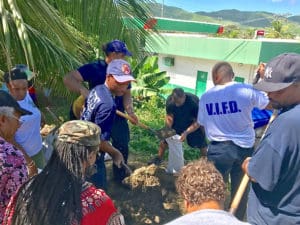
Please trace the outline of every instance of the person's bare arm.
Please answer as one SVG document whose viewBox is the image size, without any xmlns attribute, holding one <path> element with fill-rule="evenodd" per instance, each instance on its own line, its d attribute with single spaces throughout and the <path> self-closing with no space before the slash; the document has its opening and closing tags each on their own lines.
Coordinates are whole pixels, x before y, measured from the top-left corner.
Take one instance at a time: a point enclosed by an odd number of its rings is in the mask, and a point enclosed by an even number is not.
<svg viewBox="0 0 300 225">
<path fill-rule="evenodd" d="M 124 160 L 123 156 L 118 149 L 114 148 L 110 143 L 111 142 L 105 141 L 101 141 L 100 147 L 100 151 L 108 153 L 112 158 L 113 161 L 116 166 L 120 168 L 124 162 Z"/>
<path fill-rule="evenodd" d="M 134 123 L 132 124 L 137 124 L 138 122 L 138 118 L 135 113 L 134 111 L 132 99 L 130 88 L 129 90 L 128 88 L 123 96 L 123 104 L 125 109 L 127 113 L 133 120 L 130 120 L 130 122 Z"/>
<path fill-rule="evenodd" d="M 193 132 L 199 128 L 200 127 L 202 128 L 200 129 L 204 129 L 202 125 L 201 127 L 200 124 L 196 121 L 194 121 L 181 135 L 180 141 L 184 141 L 186 139 L 187 135 Z"/>
<path fill-rule="evenodd" d="M 28 172 L 29 177 L 31 177 L 37 174 L 38 172 L 38 170 L 36 166 L 34 161 L 32 160 L 30 156 L 28 156 L 28 155 L 22 146 L 16 142 L 14 138 L 10 141 L 18 150 L 20 150 L 23 154 L 25 159 Z"/>
<path fill-rule="evenodd" d="M 165 126 L 169 128 L 172 128 L 173 122 L 173 118 L 174 118 L 172 114 L 166 114 L 165 121 Z"/>
<path fill-rule="evenodd" d="M 66 74 L 63 80 L 66 87 L 71 91 L 79 93 L 85 97 L 86 99 L 87 95 L 88 97 L 89 91 L 85 86 L 84 88 L 83 81 L 84 81 L 82 76 L 81 75 L 77 70 L 74 70 Z"/>
</svg>

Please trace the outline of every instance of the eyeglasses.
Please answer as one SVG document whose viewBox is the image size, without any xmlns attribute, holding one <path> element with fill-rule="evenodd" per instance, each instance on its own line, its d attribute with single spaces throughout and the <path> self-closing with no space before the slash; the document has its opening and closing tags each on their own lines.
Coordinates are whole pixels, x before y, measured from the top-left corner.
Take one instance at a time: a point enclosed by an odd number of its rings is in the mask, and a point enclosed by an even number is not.
<svg viewBox="0 0 300 225">
<path fill-rule="evenodd" d="M 13 115 L 8 116 L 15 119 L 20 123 L 18 124 L 22 125 L 23 121 L 19 118 L 14 115 Z"/>
</svg>

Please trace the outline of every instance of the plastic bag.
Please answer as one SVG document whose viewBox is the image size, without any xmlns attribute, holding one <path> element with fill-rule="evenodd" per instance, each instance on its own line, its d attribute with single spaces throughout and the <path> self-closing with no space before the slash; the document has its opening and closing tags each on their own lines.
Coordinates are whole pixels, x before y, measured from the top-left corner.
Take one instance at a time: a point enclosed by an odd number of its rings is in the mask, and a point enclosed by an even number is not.
<svg viewBox="0 0 300 225">
<path fill-rule="evenodd" d="M 166 171 L 167 173 L 171 173 L 173 174 L 179 172 L 182 167 L 184 166 L 184 162 L 183 145 L 181 141 L 179 140 L 180 138 L 180 136 L 176 134 L 176 135 L 173 136 L 166 139 L 167 142 L 169 147 L 168 163 Z"/>
</svg>

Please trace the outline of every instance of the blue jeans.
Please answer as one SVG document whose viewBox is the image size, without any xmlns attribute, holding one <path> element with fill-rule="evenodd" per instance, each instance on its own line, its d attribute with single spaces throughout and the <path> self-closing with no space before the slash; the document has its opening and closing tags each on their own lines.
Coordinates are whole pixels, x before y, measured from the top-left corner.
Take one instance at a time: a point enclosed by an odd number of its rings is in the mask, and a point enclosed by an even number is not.
<svg viewBox="0 0 300 225">
<path fill-rule="evenodd" d="M 127 165 L 129 150 L 129 146 L 130 136 L 129 127 L 127 122 L 128 121 L 123 118 L 116 116 L 113 123 L 111 135 L 112 145 L 121 152 L 122 156 L 123 154 L 124 161 Z M 114 164 L 112 165 L 113 169 L 113 177 L 115 181 L 121 182 L 126 176 L 126 171 L 123 167 L 119 168 Z"/>
<path fill-rule="evenodd" d="M 96 187 L 101 189 L 106 190 L 107 186 L 106 173 L 106 169 L 104 161 L 104 153 L 101 153 L 97 155 L 96 161 L 95 163 L 97 167 L 97 172 L 89 178 L 88 179 L 89 182 L 93 183 Z"/>
<path fill-rule="evenodd" d="M 117 116 L 116 117 L 114 121 L 112 131 L 111 133 L 112 145 L 121 152 L 124 158 L 125 163 L 127 164 L 128 156 L 128 146 L 130 138 L 129 137 L 129 129 L 128 124 L 126 120 Z M 104 153 L 101 153 L 101 155 L 97 157 L 95 164 L 97 165 L 97 171 L 88 181 L 92 182 L 97 188 L 100 188 L 106 190 L 107 186 L 106 168 L 104 160 Z M 126 172 L 124 168 L 119 168 L 113 164 L 113 172 L 114 180 L 121 182 L 126 176 Z"/>
<path fill-rule="evenodd" d="M 237 190 L 244 175 L 244 173 L 241 167 L 242 164 L 245 159 L 246 158 L 251 156 L 253 152 L 254 148 L 243 148 L 235 144 L 231 141 L 217 142 L 212 141 L 208 147 L 208 151 L 207 156 L 208 160 L 213 162 L 223 177 L 225 182 L 227 181 L 229 174 L 231 181 L 231 202 Z M 241 220 L 243 220 L 246 212 L 247 204 L 247 198 L 249 190 L 249 186 L 244 194 L 242 198 L 239 206 L 236 213 L 236 217 Z"/>
</svg>

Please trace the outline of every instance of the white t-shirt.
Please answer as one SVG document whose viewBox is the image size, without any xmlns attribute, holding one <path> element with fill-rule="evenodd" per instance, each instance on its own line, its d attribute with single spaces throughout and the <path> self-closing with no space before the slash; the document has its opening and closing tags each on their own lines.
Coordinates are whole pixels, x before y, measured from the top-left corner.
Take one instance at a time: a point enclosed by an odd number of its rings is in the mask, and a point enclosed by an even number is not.
<svg viewBox="0 0 300 225">
<path fill-rule="evenodd" d="M 42 148 L 42 138 L 40 134 L 41 114 L 39 110 L 33 102 L 28 92 L 27 93 L 24 99 L 18 102 L 22 108 L 24 108 L 33 113 L 31 114 L 33 115 L 26 115 L 21 117 L 22 124 L 17 131 L 15 135 L 15 138 L 16 142 L 22 146 L 26 152 L 30 157 L 36 155 Z"/>
<path fill-rule="evenodd" d="M 228 212 L 222 210 L 210 209 L 204 209 L 196 211 L 184 215 L 170 222 L 165 224 L 166 225 L 230 225 L 251 225 L 248 223 L 239 221 L 236 217 Z"/>
<path fill-rule="evenodd" d="M 217 85 L 210 89 L 202 95 L 199 102 L 198 123 L 204 126 L 207 136 L 210 141 L 225 141 L 230 140 L 240 147 L 248 148 L 254 146 L 255 136 L 251 114 L 252 109 L 255 107 L 262 109 L 266 107 L 269 101 L 267 95 L 263 92 L 254 89 L 251 85 L 233 82 L 230 82 L 224 85 Z"/>
</svg>

